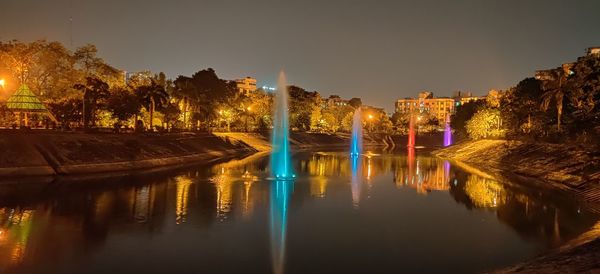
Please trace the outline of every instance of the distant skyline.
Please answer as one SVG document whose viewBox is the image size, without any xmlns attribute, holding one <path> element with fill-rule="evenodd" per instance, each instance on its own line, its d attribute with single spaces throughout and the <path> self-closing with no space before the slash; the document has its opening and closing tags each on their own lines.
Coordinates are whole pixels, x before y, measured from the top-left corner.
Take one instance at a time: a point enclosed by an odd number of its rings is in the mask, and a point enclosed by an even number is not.
<svg viewBox="0 0 600 274">
<path fill-rule="evenodd" d="M 168 76 L 187 75 L 208 67 L 214 68 L 221 78 L 232 79 L 250 76 L 257 78 L 260 85 L 275 86 L 279 70 L 285 70 L 289 83 L 320 92 L 324 96 L 336 94 L 346 98 L 359 97 L 367 104 L 383 107 L 392 112 L 395 99 L 416 96 L 419 91 L 428 90 L 439 96 L 450 96 L 454 90 L 471 91 L 481 96 L 491 89 L 505 89 L 515 85 L 524 78 L 533 76 L 535 70 L 555 67 L 584 55 L 585 47 L 600 46 L 600 1 L 389 1 L 245 1 L 241 0 L 177 1 L 134 0 L 130 1 L 55 0 L 51 1 L 4 0 L 0 17 L 0 41 L 15 39 L 25 41 L 43 39 L 60 41 L 71 49 L 90 43 L 98 47 L 100 57 L 110 64 L 128 71 L 150 70 L 154 72 L 164 71 Z"/>
</svg>

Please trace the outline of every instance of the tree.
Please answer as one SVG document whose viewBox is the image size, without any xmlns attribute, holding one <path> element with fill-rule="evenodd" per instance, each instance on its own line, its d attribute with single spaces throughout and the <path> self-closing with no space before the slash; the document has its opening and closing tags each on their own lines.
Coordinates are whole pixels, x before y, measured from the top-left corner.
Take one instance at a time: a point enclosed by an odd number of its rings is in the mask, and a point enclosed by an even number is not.
<svg viewBox="0 0 600 274">
<path fill-rule="evenodd" d="M 395 112 L 392 116 L 391 119 L 392 125 L 396 127 L 396 131 L 397 131 L 402 134 L 407 134 L 408 132 L 409 123 L 410 119 L 410 113 Z"/>
<path fill-rule="evenodd" d="M 239 96 L 234 82 L 230 82 L 219 78 L 213 69 L 209 68 L 195 73 L 190 77 L 180 76 L 174 81 L 173 95 L 183 106 L 185 123 L 189 124 L 191 118 L 201 119 L 205 121 L 205 124 L 209 124 L 219 116 L 219 111 L 226 111 L 233 112 L 237 107 L 236 102 L 239 102 Z"/>
<path fill-rule="evenodd" d="M 79 74 L 74 66 L 74 59 L 70 52 L 63 45 L 58 42 L 48 42 L 44 40 L 40 40 L 29 43 L 24 43 L 16 41 L 11 41 L 7 43 L 0 43 L 0 66 L 8 69 L 11 73 L 3 77 L 8 77 L 9 82 L 14 83 L 26 84 L 44 100 L 58 100 L 76 95 L 73 85 L 76 81 Z"/>
<path fill-rule="evenodd" d="M 81 99 L 75 98 L 63 98 L 65 99 L 57 100 L 53 101 L 48 104 L 49 109 L 55 116 L 64 127 L 70 123 L 76 123 L 82 121 L 82 111 L 83 103 Z"/>
<path fill-rule="evenodd" d="M 311 117 L 315 108 L 319 107 L 322 100 L 320 95 L 317 91 L 309 92 L 300 87 L 291 85 L 287 87 L 290 97 L 290 125 L 292 128 L 296 128 L 300 130 L 305 131 L 309 130 L 311 125 Z"/>
<path fill-rule="evenodd" d="M 571 128 L 574 134 L 585 137 L 590 136 L 586 138 L 592 140 L 596 138 L 597 130 L 600 126 L 600 97 L 600 56 L 589 55 L 584 57 L 579 58 L 572 68 L 568 78 L 563 86 L 569 96 L 569 103 L 565 106 L 567 110 L 566 119 L 572 123 Z M 589 141 L 587 140 L 576 140 L 579 141 Z"/>
<path fill-rule="evenodd" d="M 469 135 L 472 139 L 480 139 L 485 138 L 492 137 L 496 138 L 504 136 L 504 131 L 501 126 L 501 121 L 500 112 L 498 109 L 490 108 L 486 107 L 479 110 L 475 113 L 471 119 L 467 121 L 466 126 L 466 130 Z"/>
<path fill-rule="evenodd" d="M 542 95 L 542 101 L 541 108 L 544 112 L 548 110 L 551 103 L 554 101 L 557 112 L 557 131 L 561 132 L 561 119 L 563 112 L 563 102 L 565 98 L 569 95 L 568 93 L 569 89 L 564 89 L 563 85 L 565 85 L 567 80 L 570 75 L 570 70 L 566 68 L 561 69 L 563 70 L 554 70 L 553 72 L 555 80 L 545 82 L 543 87 L 545 92 Z"/>
<path fill-rule="evenodd" d="M 348 103 L 351 106 L 355 109 L 357 109 L 362 106 L 362 102 L 360 98 L 351 98 Z"/>
<path fill-rule="evenodd" d="M 122 88 L 117 88 L 111 91 L 110 96 L 107 101 L 107 109 L 111 112 L 113 117 L 123 122 L 128 120 L 135 116 L 139 115 L 141 106 L 140 101 L 135 93 L 134 93 L 128 89 Z"/>
<path fill-rule="evenodd" d="M 451 127 L 456 131 L 465 134 L 467 133 L 466 127 L 467 123 L 479 109 L 483 107 L 486 104 L 480 100 L 478 101 L 474 101 L 468 102 L 462 105 L 457 107 L 456 112 L 451 117 Z"/>
<path fill-rule="evenodd" d="M 168 103 L 164 106 L 162 111 L 164 115 L 164 121 L 166 125 L 167 130 L 173 127 L 173 126 L 178 119 L 181 113 L 179 108 L 176 104 L 172 103 Z"/>
<path fill-rule="evenodd" d="M 530 134 L 535 134 L 540 129 L 535 126 L 541 123 L 546 117 L 539 107 L 542 103 L 541 97 L 543 93 L 541 82 L 534 78 L 526 78 L 517 84 L 517 86 L 508 90 L 501 100 L 500 107 L 503 119 L 509 133 L 515 135 L 523 133 Z"/>
<path fill-rule="evenodd" d="M 90 120 L 95 123 L 95 115 L 99 101 L 109 98 L 109 88 L 108 84 L 101 80 L 97 78 L 93 77 L 86 77 L 86 81 L 85 84 L 78 83 L 74 85 L 74 88 L 83 92 L 82 108 L 82 112 L 83 124 L 84 128 L 88 128 Z"/>
<path fill-rule="evenodd" d="M 139 87 L 134 90 L 141 103 L 150 113 L 149 124 L 150 130 L 153 130 L 153 123 L 154 113 L 157 107 L 163 107 L 168 102 L 169 96 L 165 90 L 165 88 L 157 83 L 156 81 L 152 80 L 150 85 L 144 85 Z"/>
</svg>

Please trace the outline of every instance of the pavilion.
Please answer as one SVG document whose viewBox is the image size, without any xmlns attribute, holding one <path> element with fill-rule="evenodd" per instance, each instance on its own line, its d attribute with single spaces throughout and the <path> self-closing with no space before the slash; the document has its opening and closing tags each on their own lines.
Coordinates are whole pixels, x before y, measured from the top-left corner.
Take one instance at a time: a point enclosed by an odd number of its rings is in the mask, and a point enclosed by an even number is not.
<svg viewBox="0 0 600 274">
<path fill-rule="evenodd" d="M 23 84 L 19 88 L 6 102 L 8 109 L 15 113 L 18 118 L 20 127 L 23 126 L 28 127 L 28 114 L 43 114 L 53 121 L 58 122 L 54 115 L 50 112 L 34 93 L 29 89 L 27 85 Z"/>
</svg>

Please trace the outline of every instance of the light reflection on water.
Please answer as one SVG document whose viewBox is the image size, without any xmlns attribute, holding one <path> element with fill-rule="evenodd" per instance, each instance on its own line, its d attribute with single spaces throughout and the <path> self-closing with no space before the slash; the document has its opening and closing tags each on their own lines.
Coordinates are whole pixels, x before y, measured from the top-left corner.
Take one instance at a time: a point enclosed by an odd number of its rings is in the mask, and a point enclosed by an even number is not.
<svg viewBox="0 0 600 274">
<path fill-rule="evenodd" d="M 545 193 L 515 189 L 490 178 L 461 170 L 450 163 L 410 149 L 399 154 L 370 154 L 360 157 L 349 157 L 346 152 L 296 154 L 293 161 L 298 177 L 295 181 L 268 181 L 268 156 L 248 161 L 238 161 L 166 174 L 118 179 L 113 182 L 15 186 L 0 184 L 0 273 L 73 273 L 140 272 L 302 273 L 313 272 L 443 272 L 451 269 L 460 272 L 477 272 L 519 261 L 578 236 L 596 223 L 597 217 L 580 210 L 577 204 L 552 198 Z M 428 263 L 433 255 L 437 263 Z M 363 256 L 364 260 L 347 260 Z"/>
</svg>

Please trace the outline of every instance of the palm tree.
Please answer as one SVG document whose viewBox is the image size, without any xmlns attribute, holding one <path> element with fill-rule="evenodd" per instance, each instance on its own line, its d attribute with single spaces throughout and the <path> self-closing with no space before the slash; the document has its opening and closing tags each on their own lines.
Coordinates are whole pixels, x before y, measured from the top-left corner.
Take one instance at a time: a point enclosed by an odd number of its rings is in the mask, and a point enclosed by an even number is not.
<svg viewBox="0 0 600 274">
<path fill-rule="evenodd" d="M 169 96 L 164 87 L 153 80 L 149 85 L 144 85 L 136 88 L 136 93 L 138 97 L 147 110 L 149 111 L 150 115 L 149 127 L 151 131 L 153 128 L 153 115 L 157 107 L 162 107 L 168 102 Z"/>
<path fill-rule="evenodd" d="M 547 89 L 542 96 L 542 101 L 541 108 L 543 111 L 547 111 L 552 101 L 554 101 L 556 105 L 557 111 L 557 130 L 560 131 L 561 119 L 563 111 L 563 102 L 566 95 L 564 88 L 563 90 L 563 85 L 567 78 L 568 74 L 561 70 L 561 71 L 555 73 L 558 79 L 558 83 L 553 82 L 557 84 L 553 87 Z"/>
<path fill-rule="evenodd" d="M 190 104 L 195 96 L 196 92 L 195 86 L 194 86 L 191 78 L 183 76 L 179 76 L 173 83 L 174 87 L 172 96 L 181 103 L 182 110 L 184 127 L 188 127 L 189 114 L 190 108 Z"/>
<path fill-rule="evenodd" d="M 84 84 L 79 83 L 74 85 L 74 88 L 83 92 L 82 120 L 84 128 L 88 128 L 89 120 L 95 121 L 95 113 L 97 104 L 99 100 L 108 98 L 110 94 L 108 84 L 100 79 L 93 77 L 86 77 L 86 83 Z M 89 111 L 89 117 L 87 116 Z"/>
</svg>

